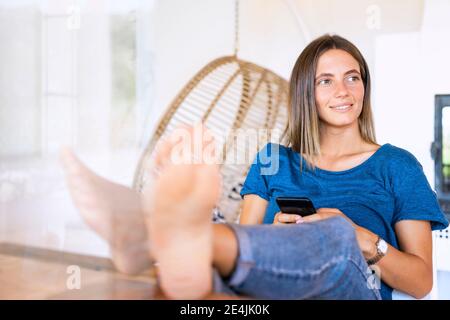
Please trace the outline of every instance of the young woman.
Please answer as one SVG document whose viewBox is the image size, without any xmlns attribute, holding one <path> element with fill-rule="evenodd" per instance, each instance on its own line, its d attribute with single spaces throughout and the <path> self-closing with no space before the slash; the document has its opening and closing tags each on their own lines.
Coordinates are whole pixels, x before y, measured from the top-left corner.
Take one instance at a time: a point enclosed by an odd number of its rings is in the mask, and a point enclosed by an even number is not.
<svg viewBox="0 0 450 320">
<path fill-rule="evenodd" d="M 448 224 L 439 207 L 435 194 L 430 187 L 420 164 L 411 153 L 387 143 L 381 146 L 376 143 L 370 100 L 371 83 L 368 67 L 362 55 L 356 47 L 347 40 L 335 35 L 325 35 L 310 43 L 300 55 L 293 70 L 290 83 L 289 123 L 287 133 L 289 147 L 269 144 L 260 154 L 251 168 L 241 193 L 244 199 L 243 210 L 240 219 L 241 224 L 272 223 L 276 224 L 305 223 L 322 220 L 334 216 L 341 216 L 351 223 L 355 230 L 359 247 L 365 258 L 379 267 L 382 281 L 381 295 L 385 299 L 391 298 L 392 287 L 419 298 L 427 294 L 432 288 L 432 230 L 444 229 Z M 318 210 L 316 215 L 305 217 L 280 212 L 275 199 L 280 196 L 304 196 L 310 198 Z M 257 160 L 269 156 L 279 162 L 277 173 L 267 175 L 261 174 L 262 164 Z"/>
<path fill-rule="evenodd" d="M 169 139 L 160 143 L 154 154 L 152 172 L 154 183 L 140 194 L 127 187 L 103 179 L 88 169 L 69 151 L 62 152 L 62 159 L 71 195 L 84 220 L 110 244 L 112 257 L 119 270 L 128 273 L 139 273 L 154 261 L 158 261 L 158 277 L 163 290 L 169 298 L 201 298 L 212 291 L 257 298 L 314 299 L 390 299 L 392 287 L 419 298 L 427 294 L 432 287 L 431 230 L 448 226 L 418 161 L 409 153 L 388 144 L 380 146 L 375 143 L 370 107 L 370 80 L 367 66 L 358 50 L 349 42 L 337 36 L 326 35 L 313 41 L 300 55 L 293 72 L 290 93 L 289 137 L 290 147 L 270 144 L 262 150 L 252 166 L 242 191 L 244 198 L 241 224 L 211 224 L 211 213 L 220 195 L 220 177 L 217 165 L 196 159 L 196 164 L 174 162 L 173 152 L 177 152 L 177 159 L 192 159 L 190 148 L 180 148 L 179 143 L 197 143 L 201 150 L 210 150 L 204 134 L 199 141 Z M 317 214 L 304 219 L 279 212 L 274 200 L 278 195 L 309 196 L 319 210 Z M 368 265 L 367 258 L 370 264 L 376 264 L 382 281 L 381 290 Z M 277 163 L 275 170 L 264 171 L 266 163 L 259 160 L 268 156 Z M 192 127 L 185 130 L 190 137 L 199 137 Z"/>
</svg>

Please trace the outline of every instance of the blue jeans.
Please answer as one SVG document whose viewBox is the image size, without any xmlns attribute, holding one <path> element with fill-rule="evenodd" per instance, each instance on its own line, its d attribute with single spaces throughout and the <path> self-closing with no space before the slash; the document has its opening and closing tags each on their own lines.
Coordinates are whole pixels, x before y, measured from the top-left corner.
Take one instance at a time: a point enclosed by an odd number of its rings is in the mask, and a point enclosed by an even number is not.
<svg viewBox="0 0 450 320">
<path fill-rule="evenodd" d="M 370 283 L 373 276 L 359 248 L 353 227 L 343 217 L 334 217 L 320 222 L 281 226 L 265 225 L 248 226 L 233 224 L 228 224 L 236 234 L 239 247 L 239 254 L 235 268 L 230 277 L 223 279 L 216 272 L 214 278 L 215 291 L 233 295 L 242 295 L 262 299 L 381 299 L 378 288 L 372 289 Z"/>
</svg>

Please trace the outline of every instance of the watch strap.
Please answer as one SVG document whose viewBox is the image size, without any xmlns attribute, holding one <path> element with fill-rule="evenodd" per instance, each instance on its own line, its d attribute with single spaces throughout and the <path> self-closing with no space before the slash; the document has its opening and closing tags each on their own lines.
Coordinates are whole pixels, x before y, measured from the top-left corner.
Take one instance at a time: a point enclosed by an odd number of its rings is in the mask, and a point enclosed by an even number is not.
<svg viewBox="0 0 450 320">
<path fill-rule="evenodd" d="M 385 255 L 384 253 L 380 251 L 379 246 L 379 244 L 382 239 L 379 235 L 378 238 L 375 244 L 377 250 L 377 254 L 373 257 L 367 260 L 367 262 L 369 266 L 375 264 L 382 259 Z"/>
</svg>

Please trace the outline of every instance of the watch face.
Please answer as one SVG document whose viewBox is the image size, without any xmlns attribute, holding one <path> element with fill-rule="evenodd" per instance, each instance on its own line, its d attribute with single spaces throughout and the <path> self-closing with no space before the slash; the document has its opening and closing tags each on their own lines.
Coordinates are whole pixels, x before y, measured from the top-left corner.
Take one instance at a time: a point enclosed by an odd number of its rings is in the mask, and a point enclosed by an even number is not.
<svg viewBox="0 0 450 320">
<path fill-rule="evenodd" d="M 388 247 L 387 243 L 383 240 L 380 240 L 378 247 L 380 251 L 384 254 L 386 254 Z"/>
</svg>

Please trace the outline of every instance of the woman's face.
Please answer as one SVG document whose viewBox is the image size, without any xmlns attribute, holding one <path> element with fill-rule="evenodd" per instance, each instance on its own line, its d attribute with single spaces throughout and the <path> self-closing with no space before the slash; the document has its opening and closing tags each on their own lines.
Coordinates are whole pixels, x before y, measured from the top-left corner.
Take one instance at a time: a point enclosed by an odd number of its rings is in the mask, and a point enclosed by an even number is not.
<svg viewBox="0 0 450 320">
<path fill-rule="evenodd" d="M 364 85 L 361 77 L 359 64 L 350 54 L 343 50 L 337 49 L 330 49 L 321 55 L 318 61 L 315 82 L 315 98 L 319 117 L 322 123 L 330 126 L 339 127 L 347 126 L 357 121 L 362 109 L 364 97 Z"/>
</svg>

